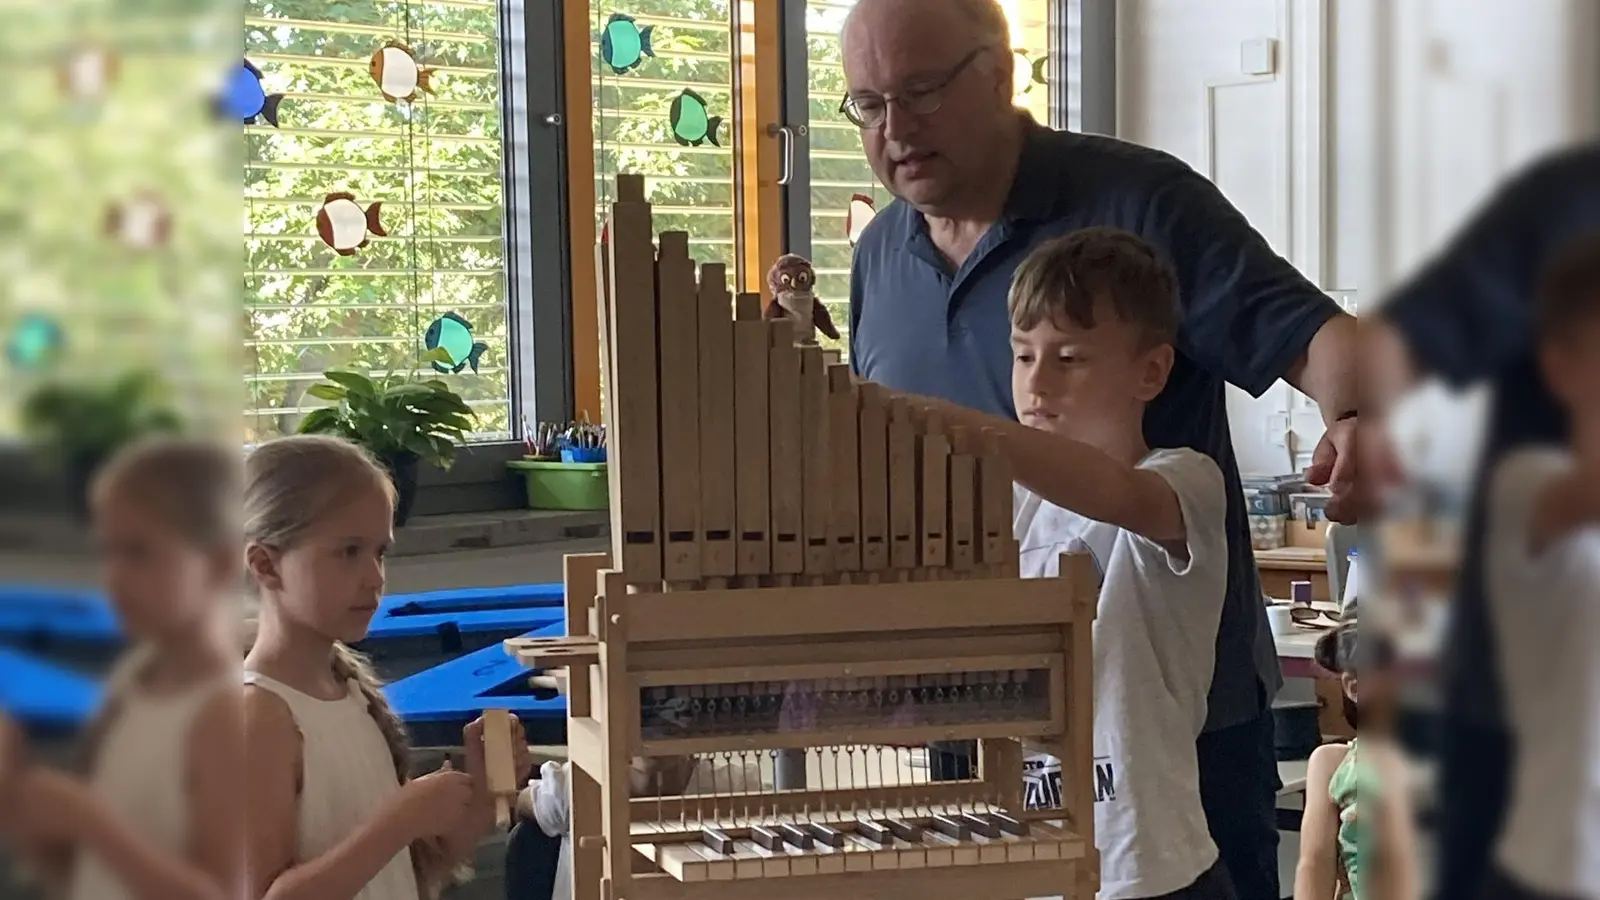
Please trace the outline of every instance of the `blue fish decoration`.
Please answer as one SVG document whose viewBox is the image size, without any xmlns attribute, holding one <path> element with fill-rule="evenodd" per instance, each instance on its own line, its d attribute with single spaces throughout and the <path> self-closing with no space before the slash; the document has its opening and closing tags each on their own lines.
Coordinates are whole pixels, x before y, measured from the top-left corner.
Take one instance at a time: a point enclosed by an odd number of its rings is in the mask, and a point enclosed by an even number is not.
<svg viewBox="0 0 1600 900">
<path fill-rule="evenodd" d="M 669 121 L 673 137 L 678 144 L 685 146 L 700 146 L 708 142 L 714 146 L 720 147 L 717 137 L 717 133 L 724 120 L 720 117 L 710 115 L 705 99 L 692 89 L 685 89 L 674 100 L 670 108 Z"/>
<path fill-rule="evenodd" d="M 431 322 L 425 335 L 425 345 L 428 350 L 443 348 L 451 359 L 453 366 L 448 366 L 436 360 L 432 364 L 436 370 L 445 373 L 459 373 L 469 366 L 476 374 L 482 354 L 488 350 L 487 344 L 473 341 L 472 326 L 465 319 L 452 311 Z"/>
<path fill-rule="evenodd" d="M 245 124 L 256 124 L 260 118 L 274 127 L 279 127 L 278 110 L 284 94 L 266 94 L 262 85 L 262 72 L 246 58 L 239 68 L 233 71 L 221 94 L 217 99 L 217 107 L 220 114 L 241 120 Z"/>
<path fill-rule="evenodd" d="M 5 352 L 8 361 L 19 370 L 34 371 L 47 366 L 58 358 L 65 345 L 63 329 L 55 319 L 41 313 L 28 313 L 23 315 L 6 341 Z"/>
<path fill-rule="evenodd" d="M 645 56 L 655 57 L 651 42 L 654 25 L 639 28 L 634 18 L 620 13 L 614 13 L 608 20 L 602 33 L 600 50 L 602 60 L 616 75 L 621 75 L 641 65 Z"/>
</svg>

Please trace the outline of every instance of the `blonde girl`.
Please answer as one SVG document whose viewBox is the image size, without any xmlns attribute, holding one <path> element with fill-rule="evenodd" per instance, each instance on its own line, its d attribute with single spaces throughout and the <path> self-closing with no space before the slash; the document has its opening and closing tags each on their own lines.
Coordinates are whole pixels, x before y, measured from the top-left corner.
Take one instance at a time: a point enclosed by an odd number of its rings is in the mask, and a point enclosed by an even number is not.
<svg viewBox="0 0 1600 900">
<path fill-rule="evenodd" d="M 121 452 L 98 474 L 90 492 L 93 529 L 101 552 L 105 589 L 131 645 L 108 679 L 106 704 L 87 733 L 90 777 L 82 781 L 43 767 L 17 763 L 0 788 L 0 816 L 23 857 L 65 879 L 66 897 L 82 900 L 233 900 L 242 885 L 242 839 L 237 797 L 243 754 L 236 611 L 240 568 L 238 509 L 241 485 L 239 449 L 198 440 L 165 438 L 138 443 Z M 20 757 L 15 741 L 7 757 Z"/>
<path fill-rule="evenodd" d="M 248 896 L 254 900 L 407 900 L 433 896 L 493 826 L 493 804 L 483 777 L 482 720 L 465 728 L 466 772 L 443 770 L 410 780 L 408 738 L 367 662 L 346 646 L 364 637 L 385 586 L 384 559 L 392 540 L 393 488 L 385 473 L 357 446 L 332 437 L 298 436 L 265 443 L 247 457 L 244 503 L 245 560 L 259 597 L 257 634 L 245 661 L 245 734 L 251 757 L 246 780 Z M 525 741 L 514 746 L 522 774 L 528 769 Z"/>
</svg>

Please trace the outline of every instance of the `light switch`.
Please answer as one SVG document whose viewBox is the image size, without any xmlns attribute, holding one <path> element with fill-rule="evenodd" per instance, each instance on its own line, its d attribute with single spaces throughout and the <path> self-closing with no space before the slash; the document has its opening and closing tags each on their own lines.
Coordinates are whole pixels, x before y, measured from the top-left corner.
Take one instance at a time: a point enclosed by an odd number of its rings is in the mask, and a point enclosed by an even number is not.
<svg viewBox="0 0 1600 900">
<path fill-rule="evenodd" d="M 1275 74 L 1275 53 L 1277 41 L 1271 38 L 1258 38 L 1241 42 L 1241 70 L 1243 74 L 1254 76 Z"/>
</svg>

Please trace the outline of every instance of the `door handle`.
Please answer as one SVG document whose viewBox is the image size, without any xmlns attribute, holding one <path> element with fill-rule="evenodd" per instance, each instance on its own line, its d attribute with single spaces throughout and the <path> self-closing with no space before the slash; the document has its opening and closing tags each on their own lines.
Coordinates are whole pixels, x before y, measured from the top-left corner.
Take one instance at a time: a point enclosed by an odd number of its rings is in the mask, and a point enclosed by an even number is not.
<svg viewBox="0 0 1600 900">
<path fill-rule="evenodd" d="M 781 186 L 788 185 L 791 181 L 793 172 L 795 135 L 793 129 L 783 125 L 771 124 L 767 129 L 768 134 L 779 138 L 780 142 L 781 165 L 779 178 L 777 183 Z"/>
</svg>

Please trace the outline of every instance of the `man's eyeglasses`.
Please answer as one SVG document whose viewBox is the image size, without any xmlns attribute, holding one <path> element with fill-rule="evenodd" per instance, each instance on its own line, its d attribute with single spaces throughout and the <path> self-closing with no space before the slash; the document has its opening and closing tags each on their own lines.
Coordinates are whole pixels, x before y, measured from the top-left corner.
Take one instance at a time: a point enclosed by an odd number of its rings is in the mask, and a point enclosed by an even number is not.
<svg viewBox="0 0 1600 900">
<path fill-rule="evenodd" d="M 838 110 L 851 122 L 861 129 L 873 129 L 882 126 L 887 119 L 889 104 L 896 103 L 907 113 L 919 116 L 931 115 L 941 108 L 945 89 L 988 47 L 979 47 L 968 54 L 959 62 L 940 77 L 917 85 L 897 94 L 863 94 L 856 96 L 845 96 Z"/>
</svg>

